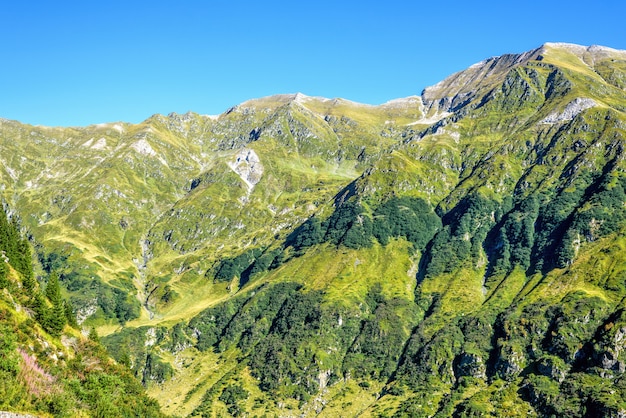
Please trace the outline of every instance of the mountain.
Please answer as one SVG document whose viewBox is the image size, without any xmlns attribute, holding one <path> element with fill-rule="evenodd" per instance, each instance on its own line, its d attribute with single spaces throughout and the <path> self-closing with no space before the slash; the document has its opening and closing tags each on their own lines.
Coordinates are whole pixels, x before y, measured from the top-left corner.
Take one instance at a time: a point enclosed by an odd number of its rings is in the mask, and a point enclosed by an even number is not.
<svg viewBox="0 0 626 418">
<path fill-rule="evenodd" d="M 4 120 L 0 123 L 0 173 L 3 200 L 31 238 L 41 283 L 56 273 L 83 326 L 96 326 L 104 343 L 119 361 L 127 363 L 167 413 L 185 416 L 258 415 L 301 416 L 620 416 L 626 413 L 624 296 L 626 201 L 623 149 L 626 132 L 626 51 L 566 44 L 546 44 L 530 52 L 492 57 L 452 76 L 414 96 L 375 106 L 294 94 L 250 100 L 216 117 L 193 114 L 154 116 L 140 124 L 111 123 L 80 128 L 41 128 Z"/>
</svg>

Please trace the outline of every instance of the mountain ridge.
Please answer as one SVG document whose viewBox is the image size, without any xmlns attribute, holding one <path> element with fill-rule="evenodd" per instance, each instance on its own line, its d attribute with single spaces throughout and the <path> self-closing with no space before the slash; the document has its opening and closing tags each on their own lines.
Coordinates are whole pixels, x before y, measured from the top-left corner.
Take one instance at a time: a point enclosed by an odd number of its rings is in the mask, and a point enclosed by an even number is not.
<svg viewBox="0 0 626 418">
<path fill-rule="evenodd" d="M 281 93 L 247 100 L 229 108 L 221 114 L 213 115 L 201 114 L 191 111 L 180 114 L 172 112 L 167 115 L 155 114 L 140 122 L 132 125 L 138 125 L 146 122 L 152 118 L 159 117 L 185 118 L 194 115 L 213 120 L 222 116 L 239 107 L 245 107 L 255 103 L 274 102 L 306 101 L 311 100 L 324 102 L 343 103 L 357 106 L 376 107 L 382 107 L 396 102 L 411 101 L 411 98 L 423 97 L 443 84 L 448 80 L 458 76 L 468 70 L 484 67 L 486 64 L 507 66 L 518 65 L 538 57 L 552 49 L 566 50 L 575 54 L 584 62 L 585 54 L 589 60 L 601 56 L 608 57 L 616 55 L 626 57 L 626 50 L 622 50 L 600 45 L 593 45 L 587 46 L 564 42 L 546 42 L 539 47 L 523 53 L 510 53 L 488 58 L 471 65 L 465 70 L 454 73 L 436 84 L 423 88 L 421 95 L 403 97 L 392 99 L 380 104 L 370 104 L 362 103 L 343 98 L 328 98 L 320 96 L 310 96 L 301 92 L 293 93 Z M 104 127 L 117 124 L 132 124 L 124 121 L 114 121 L 70 127 L 76 129 L 94 127 Z M 35 127 L 52 129 L 65 127 L 59 126 L 29 125 Z M 7 122 L 21 122 L 0 117 L 0 121 Z M 427 98 L 426 102 L 434 101 Z"/>
<path fill-rule="evenodd" d="M 626 262 L 620 254 L 626 223 L 623 149 L 626 141 L 626 55 L 607 48 L 549 44 L 528 52 L 488 58 L 415 95 L 374 106 L 294 94 L 251 99 L 213 119 L 193 113 L 154 115 L 142 123 L 48 130 L 15 123 L 0 123 L 0 143 L 4 156 L 1 171 L 3 199 L 18 213 L 35 246 L 40 281 L 55 271 L 85 323 L 95 325 L 117 360 L 127 362 L 168 413 L 201 416 L 228 414 L 407 416 L 536 415 L 618 415 L 626 410 L 623 400 L 623 309 Z"/>
</svg>

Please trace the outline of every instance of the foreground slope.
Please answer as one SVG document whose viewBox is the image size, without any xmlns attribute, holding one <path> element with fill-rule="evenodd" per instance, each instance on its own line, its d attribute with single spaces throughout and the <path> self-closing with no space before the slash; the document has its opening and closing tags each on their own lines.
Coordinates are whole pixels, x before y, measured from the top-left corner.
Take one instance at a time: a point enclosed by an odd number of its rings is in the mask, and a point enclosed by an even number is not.
<svg viewBox="0 0 626 418">
<path fill-rule="evenodd" d="M 28 241 L 20 236 L 19 225 L 15 218 L 9 221 L 3 209 L 0 214 L 0 335 L 0 416 L 20 416 L 57 417 L 92 416 L 159 417 L 163 416 L 156 401 L 147 397 L 144 389 L 125 366 L 119 365 L 111 359 L 97 340 L 97 335 L 93 330 L 88 338 L 79 332 L 71 307 L 63 297 L 55 274 L 47 277 L 45 289 L 34 280 Z"/>
<path fill-rule="evenodd" d="M 155 116 L 139 126 L 115 125 L 56 131 L 3 122 L 3 137 L 43 135 L 39 144 L 56 144 L 35 158 L 5 163 L 5 199 L 13 199 L 38 244 L 42 270 L 57 270 L 92 323 L 127 323 L 126 328 L 100 327 L 111 334 L 104 339 L 120 361 L 125 359 L 169 413 L 198 416 L 238 415 L 405 416 L 535 415 L 616 416 L 624 413 L 624 266 L 625 188 L 623 152 L 626 126 L 626 52 L 603 48 L 549 43 L 534 51 L 487 59 L 423 91 L 422 95 L 375 106 L 294 95 L 248 101 L 215 118 L 192 115 Z M 51 155 L 66 155 L 76 150 L 76 172 L 93 181 L 64 182 Z M 98 129 L 110 149 L 100 165 L 83 163 L 90 156 L 75 144 L 101 148 Z M 49 188 L 33 187 L 45 179 Z"/>
</svg>

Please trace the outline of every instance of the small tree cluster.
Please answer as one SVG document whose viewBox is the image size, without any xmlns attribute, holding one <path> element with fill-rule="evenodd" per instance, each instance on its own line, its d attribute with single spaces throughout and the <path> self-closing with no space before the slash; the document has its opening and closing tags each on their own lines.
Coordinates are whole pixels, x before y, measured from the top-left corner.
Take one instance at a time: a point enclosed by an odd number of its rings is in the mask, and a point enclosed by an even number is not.
<svg viewBox="0 0 626 418">
<path fill-rule="evenodd" d="M 9 220 L 4 210 L 0 210 L 0 287 L 6 287 L 8 284 L 7 279 L 8 269 L 7 262 L 21 275 L 22 281 L 25 288 L 30 291 L 35 287 L 35 281 L 33 275 L 30 245 L 26 238 L 21 237 L 19 222 L 15 216 Z"/>
</svg>

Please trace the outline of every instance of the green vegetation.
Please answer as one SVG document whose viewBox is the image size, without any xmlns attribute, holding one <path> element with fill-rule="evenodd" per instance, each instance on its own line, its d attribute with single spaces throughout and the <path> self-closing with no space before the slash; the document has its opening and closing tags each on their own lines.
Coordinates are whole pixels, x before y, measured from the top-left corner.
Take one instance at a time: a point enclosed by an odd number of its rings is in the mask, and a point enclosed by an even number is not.
<svg viewBox="0 0 626 418">
<path fill-rule="evenodd" d="M 8 284 L 7 277 L 9 273 L 9 269 L 6 263 L 8 263 L 21 275 L 24 287 L 28 290 L 32 290 L 35 285 L 31 263 L 31 253 L 30 246 L 26 238 L 22 237 L 20 233 L 20 226 L 17 217 L 13 217 L 9 221 L 4 208 L 0 212 L 0 251 L 3 256 L 0 265 L 0 286 L 5 288 Z"/>
<path fill-rule="evenodd" d="M 285 240 L 279 248 L 262 250 L 258 248 L 248 250 L 234 257 L 221 260 L 214 273 L 207 271 L 209 277 L 212 273 L 215 280 L 229 282 L 235 277 L 239 278 L 239 286 L 242 287 L 249 282 L 253 275 L 278 268 L 292 256 L 297 257 L 305 253 L 307 249 L 316 245 L 327 243 L 352 249 L 371 248 L 373 237 L 386 246 L 391 238 L 404 238 L 413 244 L 416 250 L 422 250 L 441 226 L 441 222 L 428 203 L 420 198 L 404 198 L 393 198 L 383 203 L 370 215 L 366 214 L 364 208 L 358 203 L 349 201 L 337 206 L 331 215 L 322 222 L 315 216 L 308 219 L 296 228 Z M 288 250 L 289 246 L 294 250 L 291 254 Z"/>
<path fill-rule="evenodd" d="M 54 272 L 49 274 L 44 292 L 33 279 L 34 275 L 30 259 L 30 250 L 21 253 L 22 249 L 29 248 L 28 243 L 20 234 L 16 222 L 7 222 L 5 211 L 0 211 L 0 227 L 2 252 L 11 256 L 0 261 L 3 266 L 2 286 L 4 290 L 0 295 L 0 410 L 39 414 L 58 417 L 83 416 L 105 417 L 112 416 L 137 417 L 162 417 L 157 402 L 147 397 L 143 388 L 126 368 L 113 362 L 96 340 L 84 338 L 79 332 L 67 326 L 78 326 L 71 306 L 63 297 L 58 275 Z"/>
<path fill-rule="evenodd" d="M 617 416 L 626 412 L 626 305 L 626 165 L 622 156 L 626 141 L 625 55 L 611 50 L 548 44 L 531 53 L 491 58 L 426 89 L 421 96 L 374 106 L 299 96 L 277 96 L 249 101 L 214 119 L 192 114 L 153 117 L 138 125 L 120 124 L 71 129 L 32 127 L 9 121 L 0 123 L 0 144 L 6 156 L 0 168 L 4 197 L 15 211 L 0 221 L 2 303 L 11 314 L 0 330 L 0 381 L 23 382 L 0 387 L 9 409 L 62 415 L 78 404 L 90 415 L 158 414 L 137 383 L 157 397 L 164 411 L 180 416 L 582 416 Z M 32 357 L 63 391 L 52 392 L 45 373 L 25 380 L 24 367 Z M 88 339 L 77 335 L 74 311 L 90 334 Z M 105 359 L 99 340 L 112 352 L 117 364 Z M 31 242 L 37 259 L 32 273 Z M 75 337 L 71 350 L 63 343 Z"/>
</svg>

